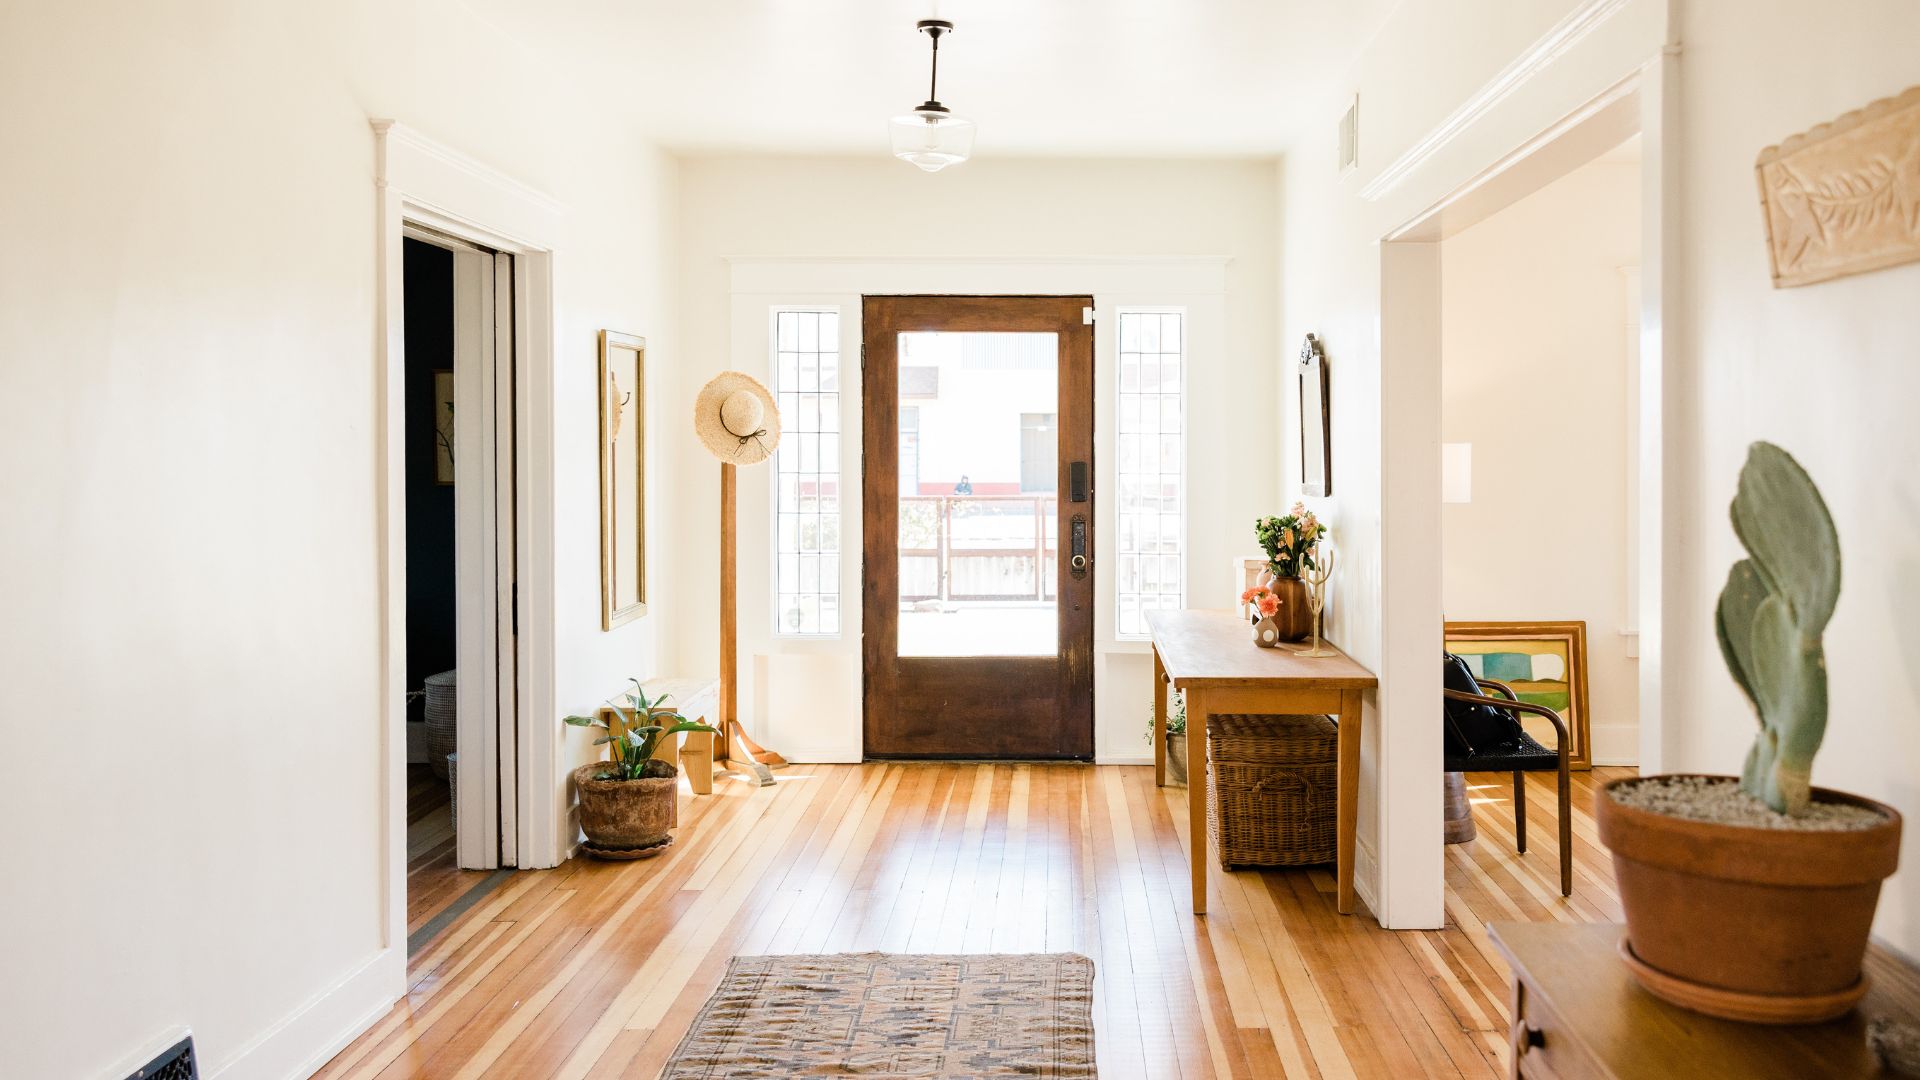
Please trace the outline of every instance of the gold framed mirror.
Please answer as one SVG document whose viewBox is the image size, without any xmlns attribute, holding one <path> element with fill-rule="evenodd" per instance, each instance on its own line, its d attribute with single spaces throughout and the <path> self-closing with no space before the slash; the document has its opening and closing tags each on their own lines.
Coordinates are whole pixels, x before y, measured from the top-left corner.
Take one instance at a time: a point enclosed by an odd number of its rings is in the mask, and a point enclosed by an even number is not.
<svg viewBox="0 0 1920 1080">
<path fill-rule="evenodd" d="M 600 485 L 602 626 L 607 632 L 646 614 L 645 448 L 646 444 L 644 382 L 645 338 L 602 329 L 599 340 Z"/>
</svg>

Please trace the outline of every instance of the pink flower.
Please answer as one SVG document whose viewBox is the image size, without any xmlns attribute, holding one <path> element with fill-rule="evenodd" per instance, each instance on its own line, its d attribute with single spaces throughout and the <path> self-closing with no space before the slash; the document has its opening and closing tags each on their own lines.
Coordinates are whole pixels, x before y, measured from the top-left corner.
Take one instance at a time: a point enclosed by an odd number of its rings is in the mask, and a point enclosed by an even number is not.
<svg viewBox="0 0 1920 1080">
<path fill-rule="evenodd" d="M 1271 617 L 1277 614 L 1280 605 L 1277 597 L 1271 593 L 1266 593 L 1257 600 L 1258 609 L 1263 616 Z"/>
</svg>

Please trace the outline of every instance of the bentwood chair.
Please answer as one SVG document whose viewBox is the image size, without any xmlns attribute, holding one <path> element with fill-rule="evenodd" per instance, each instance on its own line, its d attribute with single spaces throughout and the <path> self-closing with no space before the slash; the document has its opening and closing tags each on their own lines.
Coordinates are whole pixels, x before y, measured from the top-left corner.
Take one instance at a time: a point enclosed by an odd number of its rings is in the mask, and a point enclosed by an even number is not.
<svg viewBox="0 0 1920 1080">
<path fill-rule="evenodd" d="M 1526 802 L 1523 776 L 1525 772 L 1558 770 L 1559 857 L 1562 896 L 1570 896 L 1572 862 L 1568 733 L 1560 716 L 1549 707 L 1521 701 L 1510 687 L 1500 682 L 1477 678 L 1462 658 L 1446 653 L 1443 696 L 1445 772 L 1489 771 L 1513 773 L 1515 828 L 1518 852 L 1526 853 Z M 1548 719 L 1556 734 L 1556 749 L 1547 749 L 1525 732 L 1519 720 L 1522 712 Z"/>
</svg>

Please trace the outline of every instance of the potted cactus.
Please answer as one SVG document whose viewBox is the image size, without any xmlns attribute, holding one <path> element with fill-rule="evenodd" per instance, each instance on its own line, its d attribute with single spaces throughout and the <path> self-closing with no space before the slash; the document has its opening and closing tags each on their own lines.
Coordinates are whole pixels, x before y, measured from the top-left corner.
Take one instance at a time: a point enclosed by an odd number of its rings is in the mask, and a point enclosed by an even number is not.
<svg viewBox="0 0 1920 1080">
<path fill-rule="evenodd" d="M 1715 621 L 1721 650 L 1735 681 L 1758 713 L 1760 728 L 1740 776 L 1663 775 L 1612 782 L 1596 795 L 1597 832 L 1611 852 L 1628 928 L 1620 952 L 1637 979 L 1656 996 L 1709 1015 L 1763 1023 L 1808 1023 L 1838 1017 L 1866 993 L 1862 962 L 1881 884 L 1896 868 L 1902 818 L 1891 806 L 1811 785 L 1811 769 L 1827 720 L 1827 677 L 1822 635 L 1838 601 L 1841 555 L 1831 516 L 1811 479 L 1785 450 L 1765 442 L 1752 445 L 1731 507 L 1733 526 L 1749 556 L 1734 564 L 1719 600 Z"/>
<path fill-rule="evenodd" d="M 624 704 L 608 700 L 608 704 L 621 719 L 624 730 L 616 734 L 602 718 L 574 715 L 563 718 L 568 725 L 599 728 L 604 732 L 594 743 L 610 745 L 609 759 L 580 766 L 572 772 L 579 795 L 580 825 L 586 836 L 585 851 L 599 858 L 636 859 L 659 853 L 669 845 L 677 808 L 677 768 L 670 762 L 653 757 L 661 739 L 681 732 L 716 732 L 712 726 L 688 721 L 667 704 L 667 694 L 650 700 L 636 678 Z"/>
</svg>

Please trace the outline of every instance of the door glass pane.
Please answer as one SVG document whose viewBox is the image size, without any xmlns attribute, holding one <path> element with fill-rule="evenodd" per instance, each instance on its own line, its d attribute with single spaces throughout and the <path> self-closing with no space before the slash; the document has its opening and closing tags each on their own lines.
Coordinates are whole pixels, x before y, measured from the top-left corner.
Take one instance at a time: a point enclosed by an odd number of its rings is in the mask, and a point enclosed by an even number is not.
<svg viewBox="0 0 1920 1080">
<path fill-rule="evenodd" d="M 1057 605 L 1058 341 L 1055 333 L 922 332 L 899 334 L 900 449 L 899 550 L 900 604 L 898 651 L 901 656 L 1050 656 L 1058 654 L 1059 629 Z"/>
</svg>

